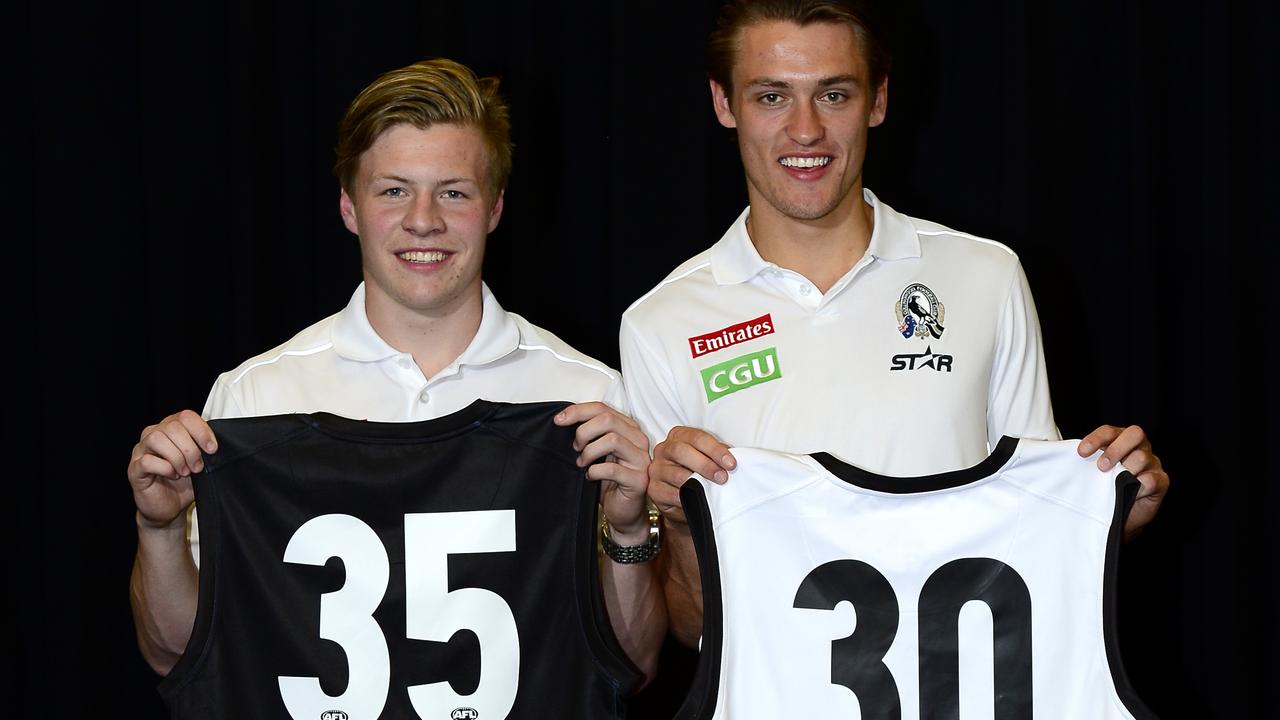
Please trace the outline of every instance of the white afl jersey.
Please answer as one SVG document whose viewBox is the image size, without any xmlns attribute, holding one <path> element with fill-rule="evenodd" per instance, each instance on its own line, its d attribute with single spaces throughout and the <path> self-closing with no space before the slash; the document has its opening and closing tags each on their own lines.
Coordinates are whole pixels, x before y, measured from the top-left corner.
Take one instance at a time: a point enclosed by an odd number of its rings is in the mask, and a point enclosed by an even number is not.
<svg viewBox="0 0 1280 720">
<path fill-rule="evenodd" d="M 781 718 L 899 719 L 988 718 L 1136 719 L 1154 717 L 1130 688 L 1121 666 L 1114 629 L 1115 569 L 1123 521 L 1138 484 L 1122 467 L 1106 473 L 1075 453 L 1075 443 L 1005 439 L 985 461 L 967 470 L 914 478 L 886 478 L 846 464 L 829 455 L 796 456 L 751 449 L 734 449 L 739 467 L 724 486 L 692 478 L 681 491 L 700 562 L 704 600 L 702 652 L 692 691 L 676 717 L 685 720 Z"/>
</svg>

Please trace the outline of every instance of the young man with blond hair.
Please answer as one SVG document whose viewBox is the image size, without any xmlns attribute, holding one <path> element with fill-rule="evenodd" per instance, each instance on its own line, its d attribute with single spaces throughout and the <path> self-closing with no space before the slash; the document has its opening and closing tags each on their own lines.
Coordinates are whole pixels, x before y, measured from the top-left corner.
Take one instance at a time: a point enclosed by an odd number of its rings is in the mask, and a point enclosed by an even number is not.
<svg viewBox="0 0 1280 720">
<path fill-rule="evenodd" d="M 363 279 L 346 308 L 218 378 L 201 415 L 183 410 L 144 430 L 127 468 L 137 510 L 138 550 L 131 585 L 139 644 L 146 659 L 159 673 L 168 673 L 187 648 L 197 614 L 198 526 L 187 512 L 194 499 L 191 476 L 206 468 L 202 452 L 216 458 L 218 443 L 208 419 L 323 412 L 353 419 L 400 423 L 427 421 L 455 414 L 479 400 L 520 403 L 562 401 L 573 402 L 553 419 L 558 426 L 578 425 L 572 447 L 588 478 L 599 482 L 607 545 L 630 561 L 651 556 L 650 523 L 645 501 L 648 443 L 636 424 L 616 409 L 622 401 L 619 375 L 519 316 L 504 310 L 480 278 L 486 238 L 501 218 L 512 153 L 507 110 L 493 78 L 477 79 L 468 68 L 448 60 L 431 60 L 386 73 L 358 95 L 341 122 L 335 168 L 341 187 L 339 206 L 344 225 L 360 239 Z M 607 615 L 626 654 L 645 675 L 652 675 L 665 624 L 665 607 L 650 563 L 602 560 L 601 572 Z M 521 648 L 535 657 L 551 658 L 561 648 Z M 564 592 L 568 589 L 529 587 L 525 592 Z M 553 708 L 569 699 L 548 698 L 546 707 Z"/>
</svg>

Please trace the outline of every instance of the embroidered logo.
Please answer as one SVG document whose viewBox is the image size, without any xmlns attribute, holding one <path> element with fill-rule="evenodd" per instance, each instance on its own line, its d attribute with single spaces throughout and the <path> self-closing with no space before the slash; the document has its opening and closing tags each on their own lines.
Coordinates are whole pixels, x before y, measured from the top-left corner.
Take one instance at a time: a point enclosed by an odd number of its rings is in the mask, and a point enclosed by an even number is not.
<svg viewBox="0 0 1280 720">
<path fill-rule="evenodd" d="M 478 720 L 479 714 L 477 710 L 469 707 L 460 707 L 453 710 L 450 714 L 450 720 Z"/>
<path fill-rule="evenodd" d="M 778 379 L 782 377 L 775 346 L 764 350 L 743 355 L 725 362 L 702 369 L 701 376 L 709 403 L 725 396 L 756 385 Z"/>
<path fill-rule="evenodd" d="M 346 712 L 339 710 L 330 710 L 321 713 L 320 720 L 349 720 L 349 716 Z"/>
<path fill-rule="evenodd" d="M 914 337 L 940 339 L 945 329 L 942 324 L 945 311 L 944 305 L 939 301 L 933 291 L 923 284 L 913 283 L 905 288 L 895 306 L 895 312 L 898 322 L 898 331 L 906 338 Z"/>
<path fill-rule="evenodd" d="M 774 333 L 774 326 L 770 313 L 756 318 L 705 334 L 688 338 L 689 345 L 694 358 L 770 334 Z"/>
</svg>

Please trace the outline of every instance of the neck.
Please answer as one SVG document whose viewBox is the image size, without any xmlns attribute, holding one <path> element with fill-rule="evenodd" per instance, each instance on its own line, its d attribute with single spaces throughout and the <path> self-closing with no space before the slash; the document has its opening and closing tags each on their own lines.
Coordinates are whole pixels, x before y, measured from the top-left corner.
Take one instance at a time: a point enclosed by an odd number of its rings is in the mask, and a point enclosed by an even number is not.
<svg viewBox="0 0 1280 720">
<path fill-rule="evenodd" d="M 410 354 L 425 377 L 430 378 L 456 360 L 473 340 L 479 328 L 483 313 L 483 300 L 478 281 L 473 291 L 468 291 L 449 307 L 427 311 L 415 311 L 376 293 L 366 293 L 366 313 L 373 329 L 395 350 Z"/>
<path fill-rule="evenodd" d="M 874 209 L 863 200 L 860 184 L 851 190 L 843 201 L 827 215 L 811 220 L 797 219 L 784 214 L 749 187 L 751 211 L 748 220 L 748 234 L 762 259 L 801 274 L 814 284 L 824 294 L 866 254 L 874 227 Z"/>
</svg>

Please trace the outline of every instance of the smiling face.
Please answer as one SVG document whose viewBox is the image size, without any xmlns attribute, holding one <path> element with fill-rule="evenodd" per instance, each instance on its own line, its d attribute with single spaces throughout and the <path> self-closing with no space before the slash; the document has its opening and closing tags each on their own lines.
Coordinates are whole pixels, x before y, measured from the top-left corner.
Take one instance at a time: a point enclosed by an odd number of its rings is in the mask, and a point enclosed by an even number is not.
<svg viewBox="0 0 1280 720">
<path fill-rule="evenodd" d="M 426 129 L 400 123 L 383 132 L 361 156 L 351 188 L 342 190 L 339 207 L 346 227 L 359 236 L 366 293 L 366 307 L 371 320 L 395 317 L 401 310 L 431 317 L 447 317 L 469 302 L 481 303 L 480 276 L 486 237 L 497 226 L 502 210 L 502 194 L 494 198 L 486 180 L 487 159 L 482 133 L 473 127 L 439 123 Z"/>
<path fill-rule="evenodd" d="M 736 130 L 753 213 L 770 211 L 801 222 L 819 220 L 860 200 L 861 178 L 868 128 L 883 122 L 887 98 L 887 81 L 872 89 L 868 65 L 854 29 L 848 24 L 820 22 L 802 26 L 787 21 L 768 21 L 747 25 L 741 32 L 732 72 L 732 93 L 712 80 L 713 103 L 720 123 Z"/>
</svg>

